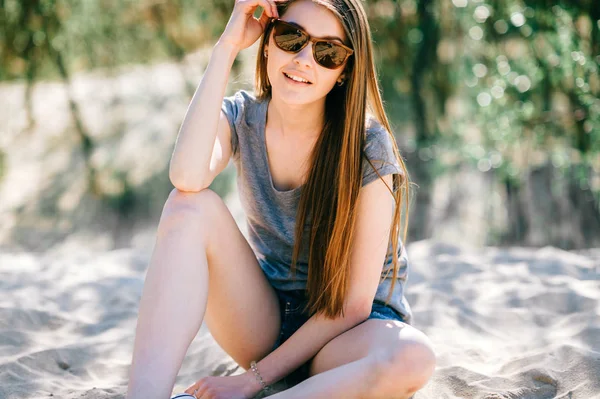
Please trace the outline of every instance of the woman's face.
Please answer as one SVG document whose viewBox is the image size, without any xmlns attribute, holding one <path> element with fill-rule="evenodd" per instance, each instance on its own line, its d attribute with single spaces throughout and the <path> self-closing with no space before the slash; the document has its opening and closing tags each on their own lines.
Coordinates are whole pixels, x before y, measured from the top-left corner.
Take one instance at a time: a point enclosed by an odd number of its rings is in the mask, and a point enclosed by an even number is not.
<svg viewBox="0 0 600 399">
<path fill-rule="evenodd" d="M 273 30 L 265 48 L 268 53 L 267 64 L 267 73 L 274 95 L 289 104 L 304 104 L 313 102 L 325 97 L 334 86 L 342 74 L 346 63 L 336 69 L 328 69 L 318 64 L 313 57 L 313 43 L 309 42 L 300 52 L 294 54 L 286 52 L 277 47 L 273 41 Z M 312 37 L 316 38 L 335 37 L 341 39 L 336 41 L 348 45 L 345 33 L 342 25 L 336 16 L 329 10 L 309 0 L 299 0 L 290 5 L 281 19 L 298 25 Z M 302 78 L 311 83 L 297 83 L 288 78 L 286 74 Z"/>
</svg>

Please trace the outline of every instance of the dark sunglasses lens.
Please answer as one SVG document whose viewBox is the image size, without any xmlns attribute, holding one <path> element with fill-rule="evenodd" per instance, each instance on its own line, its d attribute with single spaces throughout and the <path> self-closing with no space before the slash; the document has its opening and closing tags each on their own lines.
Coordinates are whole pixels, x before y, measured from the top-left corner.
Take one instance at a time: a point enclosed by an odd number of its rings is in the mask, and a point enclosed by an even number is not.
<svg viewBox="0 0 600 399">
<path fill-rule="evenodd" d="M 282 23 L 276 22 L 274 26 L 274 40 L 278 47 L 285 51 L 292 52 L 297 52 L 301 50 L 307 41 L 307 37 L 300 31 L 292 26 Z"/>
<path fill-rule="evenodd" d="M 331 42 L 319 42 L 315 44 L 315 57 L 317 62 L 323 66 L 327 68 L 334 68 L 338 67 L 343 63 L 346 58 L 347 52 L 344 48 Z"/>
</svg>

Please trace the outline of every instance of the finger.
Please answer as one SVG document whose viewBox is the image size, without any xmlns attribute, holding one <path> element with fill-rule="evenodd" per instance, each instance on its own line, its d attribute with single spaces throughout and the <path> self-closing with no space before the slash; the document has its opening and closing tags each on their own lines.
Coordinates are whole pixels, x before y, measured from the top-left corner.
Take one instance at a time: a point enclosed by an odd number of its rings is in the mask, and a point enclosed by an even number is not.
<svg viewBox="0 0 600 399">
<path fill-rule="evenodd" d="M 274 13 L 273 7 L 274 8 L 272 4 L 268 1 L 270 0 L 258 0 L 259 5 L 263 8 L 263 12 L 266 12 L 270 18 L 275 18 L 276 13 L 276 9 Z"/>
<path fill-rule="evenodd" d="M 263 12 L 258 20 L 259 24 L 260 24 L 263 31 L 264 32 L 266 28 L 267 25 L 271 19 L 267 14 L 267 13 L 263 11 Z"/>
<path fill-rule="evenodd" d="M 192 394 L 198 399 L 200 399 L 204 398 L 203 394 L 207 393 L 208 388 L 207 388 L 205 384 L 199 384 L 197 387 L 197 391 L 195 391 L 195 396 L 193 392 Z"/>
<path fill-rule="evenodd" d="M 267 0 L 240 0 L 236 2 L 236 5 L 239 4 L 243 13 L 249 16 L 252 16 L 256 10 L 256 8 L 260 6 L 264 9 L 267 9 L 267 13 L 271 16 L 272 11 L 270 6 Z"/>
<path fill-rule="evenodd" d="M 195 398 L 198 399 L 202 398 L 202 394 L 199 390 L 194 389 L 189 392 L 185 392 L 191 395 Z"/>
<path fill-rule="evenodd" d="M 274 0 L 269 0 L 269 2 L 273 11 L 273 14 L 274 18 L 279 18 L 278 9 L 277 11 L 277 6 Z"/>
<path fill-rule="evenodd" d="M 187 389 L 184 392 L 198 398 L 200 397 L 200 393 L 199 384 L 197 383 L 195 383 Z"/>
</svg>

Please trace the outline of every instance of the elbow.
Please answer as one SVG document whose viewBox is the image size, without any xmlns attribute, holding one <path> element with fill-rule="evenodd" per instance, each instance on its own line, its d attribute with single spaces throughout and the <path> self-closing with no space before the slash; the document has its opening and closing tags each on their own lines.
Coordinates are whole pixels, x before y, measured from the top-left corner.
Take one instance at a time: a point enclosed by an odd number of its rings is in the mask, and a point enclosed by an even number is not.
<svg viewBox="0 0 600 399">
<path fill-rule="evenodd" d="M 207 188 L 211 185 L 216 176 L 220 172 L 212 164 L 206 165 L 202 162 L 196 162 L 197 160 L 178 158 L 173 156 L 169 164 L 169 179 L 173 186 L 182 191 L 193 192 L 197 192 Z"/>
<path fill-rule="evenodd" d="M 182 192 L 199 192 L 207 188 L 201 185 L 197 185 L 187 184 L 183 182 L 175 182 L 171 180 L 172 185 L 178 190 Z"/>
<path fill-rule="evenodd" d="M 210 184 L 205 184 L 204 179 L 194 176 L 193 178 L 185 175 L 185 173 L 179 171 L 171 165 L 169 172 L 169 179 L 172 185 L 176 188 L 181 191 L 188 192 L 197 192 L 207 188 Z"/>
<path fill-rule="evenodd" d="M 348 317 L 358 324 L 368 319 L 370 315 L 372 307 L 372 301 L 363 300 L 362 298 L 358 300 L 348 301 L 345 312 Z"/>
</svg>

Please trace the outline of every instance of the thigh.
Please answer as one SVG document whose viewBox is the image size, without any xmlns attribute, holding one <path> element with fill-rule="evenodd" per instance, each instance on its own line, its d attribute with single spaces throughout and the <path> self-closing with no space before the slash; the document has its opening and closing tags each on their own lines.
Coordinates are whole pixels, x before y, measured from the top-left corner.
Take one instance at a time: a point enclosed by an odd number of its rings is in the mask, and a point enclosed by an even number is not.
<svg viewBox="0 0 600 399">
<path fill-rule="evenodd" d="M 373 385 L 375 397 L 399 397 L 406 397 L 420 389 L 427 383 L 435 369 L 435 354 L 432 343 L 424 333 L 410 325 L 394 319 L 374 318 L 367 320 L 330 341 L 314 356 L 309 369 L 309 377 L 352 362 L 367 358 L 373 360 L 374 374 L 376 378 Z"/>
<path fill-rule="evenodd" d="M 401 316 L 389 307 L 374 302 L 369 318 L 360 324 L 331 340 L 319 351 L 311 361 L 308 375 L 312 376 L 371 355 L 386 354 L 392 350 L 409 342 L 423 341 L 428 342 L 427 337 L 420 331 L 403 321 Z"/>
<path fill-rule="evenodd" d="M 268 354 L 279 336 L 280 324 L 279 302 L 276 294 L 259 265 L 255 255 L 224 202 L 214 191 L 206 189 L 196 193 L 176 191 L 177 200 L 192 210 L 199 220 L 191 220 L 192 223 L 202 223 L 206 226 L 204 238 L 209 270 L 208 299 L 204 320 L 216 342 L 243 368 L 249 369 L 251 360 L 259 360 Z"/>
</svg>

